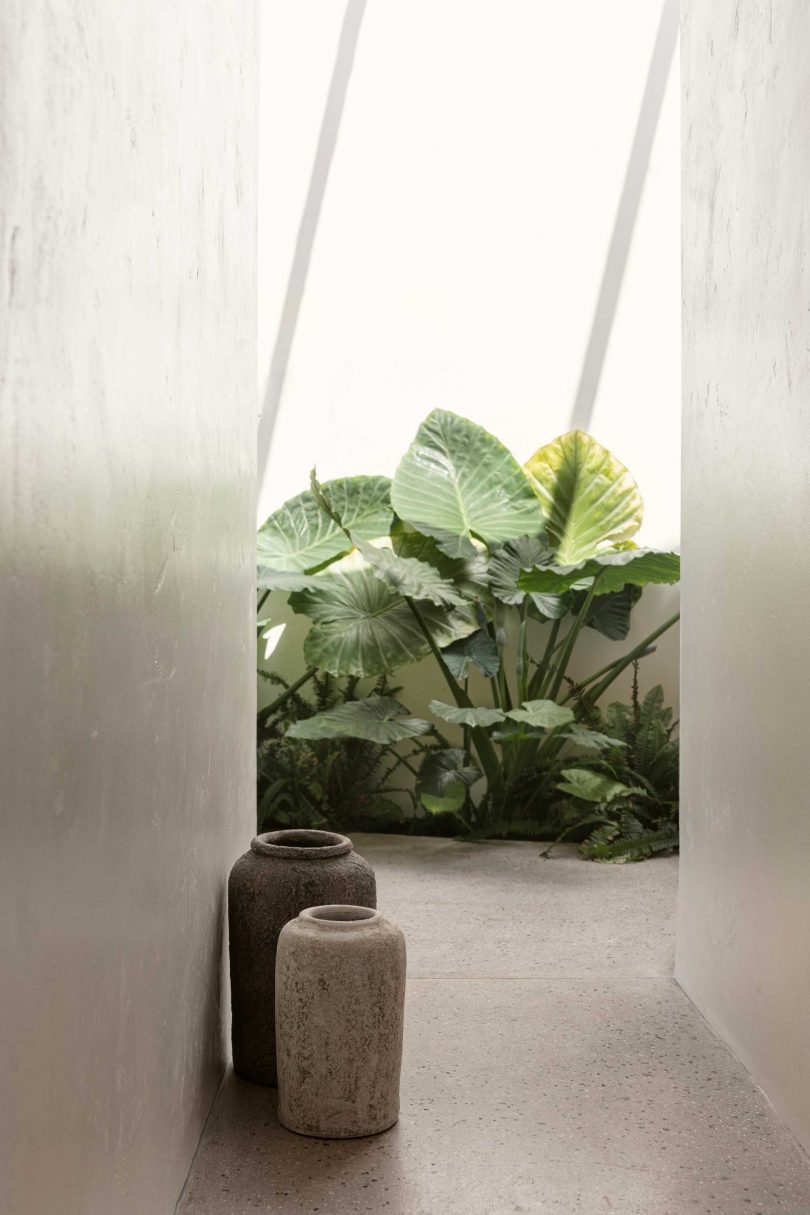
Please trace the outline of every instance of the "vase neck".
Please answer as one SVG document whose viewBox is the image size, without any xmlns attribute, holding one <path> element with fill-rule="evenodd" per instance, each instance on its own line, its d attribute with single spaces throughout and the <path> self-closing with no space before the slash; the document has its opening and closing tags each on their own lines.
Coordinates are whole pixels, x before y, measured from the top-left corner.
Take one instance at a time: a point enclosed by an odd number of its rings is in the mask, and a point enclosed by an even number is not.
<svg viewBox="0 0 810 1215">
<path fill-rule="evenodd" d="M 259 835 L 251 841 L 251 850 L 262 856 L 281 859 L 318 860 L 345 855 L 351 852 L 353 848 L 352 841 L 347 837 L 328 831 L 301 829 L 288 829 Z"/>
<path fill-rule="evenodd" d="M 308 908 L 299 913 L 298 920 L 307 928 L 325 932 L 352 932 L 380 923 L 382 919 L 380 912 L 372 908 L 353 905 L 322 905 Z"/>
</svg>

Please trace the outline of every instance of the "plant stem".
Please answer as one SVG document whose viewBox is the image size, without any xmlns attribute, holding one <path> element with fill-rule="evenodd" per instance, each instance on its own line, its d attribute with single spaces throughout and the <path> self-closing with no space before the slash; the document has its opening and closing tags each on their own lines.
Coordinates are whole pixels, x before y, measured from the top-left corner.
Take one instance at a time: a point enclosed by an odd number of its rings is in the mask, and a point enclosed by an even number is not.
<svg viewBox="0 0 810 1215">
<path fill-rule="evenodd" d="M 551 778 L 551 774 L 547 772 L 537 783 L 530 796 L 522 808 L 522 812 L 528 816 L 528 812 L 535 802 L 540 794 L 547 792 Z"/>
<path fill-rule="evenodd" d="M 459 707 L 474 707 L 469 697 L 455 679 L 447 665 L 421 613 L 411 598 L 405 597 L 410 609 L 427 641 L 433 655 L 437 662 L 454 699 Z"/>
<path fill-rule="evenodd" d="M 680 620 L 680 611 L 671 617 L 649 635 L 626 655 L 579 683 L 578 688 L 582 689 L 587 687 L 604 675 L 603 679 L 594 687 L 590 688 L 588 695 L 591 702 L 596 703 L 618 676 L 633 662 L 640 657 L 650 644 Z M 569 692 L 564 699 L 570 699 L 573 692 Z"/>
<path fill-rule="evenodd" d="M 634 661 L 650 642 L 675 623 L 679 617 L 679 613 L 673 616 L 618 662 L 605 669 L 610 672 L 598 687 L 589 693 L 589 698 L 595 703 L 598 698 L 623 670 Z M 534 757 L 536 764 L 544 759 L 553 760 L 565 746 L 566 738 L 555 731 L 549 734 L 541 743 Z M 535 799 L 536 794 L 543 790 L 540 786 L 527 803 L 527 808 Z M 599 671 L 584 683 L 590 683 L 604 672 Z M 571 689 L 562 700 L 562 703 L 570 699 L 573 694 Z M 588 606 L 584 603 L 583 608 Z"/>
<path fill-rule="evenodd" d="M 578 636 L 586 621 L 589 610 L 594 597 L 599 575 L 597 574 L 590 587 L 566 639 L 562 654 L 556 669 L 556 676 L 552 684 L 549 696 L 551 700 L 556 700 Z"/>
<path fill-rule="evenodd" d="M 407 603 L 427 641 L 458 707 L 475 708 L 469 696 L 453 677 L 419 609 L 411 598 L 405 597 Z M 489 789 L 498 788 L 502 785 L 502 777 L 500 763 L 493 744 L 483 728 L 473 726 L 471 733 L 479 759 L 486 778 Z"/>
<path fill-rule="evenodd" d="M 270 590 L 265 590 L 259 599 L 257 606 L 257 613 L 260 611 L 264 603 L 270 594 Z"/>
<path fill-rule="evenodd" d="M 575 617 L 569 629 L 553 648 L 548 657 L 548 667 L 539 694 L 541 699 L 550 695 L 549 690 L 550 685 L 559 668 L 559 663 L 555 664 L 554 659 L 556 654 L 567 645 L 575 628 L 578 632 L 577 623 L 577 618 Z"/>
<path fill-rule="evenodd" d="M 557 639 L 561 626 L 562 618 L 557 618 L 552 624 L 544 652 L 539 665 L 530 682 L 529 690 L 530 696 L 534 698 L 544 683 L 551 657 L 557 647 Z"/>
<path fill-rule="evenodd" d="M 497 676 L 491 676 L 489 680 L 493 699 L 493 707 L 503 709 L 504 705 L 502 701 L 501 690 Z M 491 622 L 487 622 L 486 628 L 491 639 L 497 646 L 495 626 Z M 498 648 L 499 670 L 501 658 L 500 651 Z"/>
<path fill-rule="evenodd" d="M 414 777 L 418 779 L 419 773 L 409 762 L 409 757 L 400 757 L 399 761 Z"/>
<path fill-rule="evenodd" d="M 518 638 L 518 644 L 517 667 L 516 672 L 519 702 L 528 701 L 528 655 L 527 632 L 527 615 L 528 601 L 525 596 L 520 606 L 520 622 Z"/>
<path fill-rule="evenodd" d="M 499 707 L 509 711 L 512 707 L 512 701 L 506 674 L 505 657 L 505 606 L 496 600 L 494 608 L 495 641 L 499 657 L 498 683 L 500 691 Z"/>
<path fill-rule="evenodd" d="M 416 777 L 418 777 L 418 773 L 408 761 L 419 753 L 414 751 L 408 756 L 399 755 L 394 751 L 395 762 L 392 765 L 383 775 L 381 779 L 385 781 L 389 780 L 399 766 L 404 766 Z"/>
<path fill-rule="evenodd" d="M 562 623 L 562 617 L 553 621 L 542 658 L 537 670 L 525 687 L 521 687 L 521 700 L 527 700 L 542 694 L 542 689 L 551 673 L 550 661 L 557 648 L 566 641 L 557 642 Z M 540 744 L 540 739 L 530 739 L 516 744 L 513 748 L 506 792 L 506 796 L 528 765 L 534 761 Z M 527 608 L 527 600 L 523 601 L 521 616 L 521 633 L 519 644 L 522 648 L 528 643 L 523 632 L 524 620 L 523 608 Z M 528 654 L 526 653 L 526 671 L 528 664 Z"/>
<path fill-rule="evenodd" d="M 318 667 L 311 667 L 295 682 L 286 689 L 277 699 L 257 713 L 257 724 L 264 724 L 285 702 L 317 673 Z"/>
<path fill-rule="evenodd" d="M 471 758 L 471 728 L 465 725 L 463 728 L 463 747 L 466 760 L 468 763 Z M 469 787 L 465 787 L 465 795 L 464 810 L 468 809 L 471 798 Z M 469 697 L 469 678 L 465 678 L 464 683 L 464 694 Z"/>
</svg>

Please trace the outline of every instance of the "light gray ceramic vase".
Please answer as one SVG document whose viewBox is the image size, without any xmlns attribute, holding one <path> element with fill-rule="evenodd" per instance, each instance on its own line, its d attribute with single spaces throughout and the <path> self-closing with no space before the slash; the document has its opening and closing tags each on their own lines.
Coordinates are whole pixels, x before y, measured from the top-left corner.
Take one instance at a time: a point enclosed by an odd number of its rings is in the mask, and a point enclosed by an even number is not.
<svg viewBox="0 0 810 1215">
<path fill-rule="evenodd" d="M 405 939 L 400 929 L 377 912 L 361 906 L 311 906 L 284 927 L 279 940 L 276 969 L 276 1018 L 279 1101 L 277 1114 L 283 1126 L 302 1135 L 330 1138 L 351 1138 L 377 1134 L 391 1127 L 398 1118 L 403 1029 L 406 959 Z"/>
<path fill-rule="evenodd" d="M 277 942 L 283 926 L 305 908 L 320 903 L 350 903 L 372 908 L 376 907 L 376 885 L 372 867 L 354 851 L 349 838 L 327 831 L 290 829 L 256 836 L 250 848 L 234 865 L 229 878 L 229 934 L 232 1011 L 232 1040 L 234 1069 L 240 1076 L 255 1083 L 272 1086 L 276 1084 L 275 1020 L 275 970 Z"/>
</svg>

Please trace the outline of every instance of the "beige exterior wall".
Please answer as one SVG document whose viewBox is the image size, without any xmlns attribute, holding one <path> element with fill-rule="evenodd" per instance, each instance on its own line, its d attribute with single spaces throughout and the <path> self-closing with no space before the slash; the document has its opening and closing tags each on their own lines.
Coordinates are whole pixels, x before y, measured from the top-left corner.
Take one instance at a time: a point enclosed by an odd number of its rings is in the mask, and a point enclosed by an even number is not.
<svg viewBox="0 0 810 1215">
<path fill-rule="evenodd" d="M 60 0 L 8 0 L 0 14 L 0 615 L 2 626 L 0 692 L 0 941 L 3 977 L 0 1025 L 0 1210 L 13 1215 L 170 1215 L 224 1067 L 223 922 L 226 875 L 253 826 L 255 342 L 255 6 L 253 0 Z"/>
<path fill-rule="evenodd" d="M 685 0 L 683 36 L 684 226 L 684 565 L 682 634 L 683 822 L 677 977 L 719 1033 L 737 1053 L 806 1147 L 810 1149 L 810 931 L 810 835 L 807 706 L 810 666 L 807 625 L 810 600 L 810 363 L 808 356 L 810 181 L 810 24 L 804 0 L 753 0 L 741 5 Z"/>
</svg>

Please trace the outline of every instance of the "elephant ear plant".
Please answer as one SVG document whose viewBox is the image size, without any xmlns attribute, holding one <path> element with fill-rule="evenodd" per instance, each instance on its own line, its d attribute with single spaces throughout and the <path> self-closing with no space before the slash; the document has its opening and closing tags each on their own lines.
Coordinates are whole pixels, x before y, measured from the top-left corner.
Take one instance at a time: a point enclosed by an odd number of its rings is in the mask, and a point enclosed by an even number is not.
<svg viewBox="0 0 810 1215">
<path fill-rule="evenodd" d="M 505 832 L 555 791 L 565 752 L 611 748 L 622 744 L 588 725 L 586 708 L 678 618 L 674 615 L 631 651 L 575 685 L 567 673 L 581 631 L 588 626 L 615 640 L 627 637 L 631 610 L 645 585 L 678 581 L 679 556 L 635 546 L 644 505 L 627 469 L 591 437 L 576 430 L 539 449 L 522 467 L 498 439 L 465 418 L 437 409 L 422 424 L 392 479 L 369 476 L 318 483 L 280 508 L 261 528 L 258 539 L 259 588 L 288 592 L 290 607 L 312 621 L 303 649 L 311 676 L 319 669 L 336 676 L 377 677 L 432 655 L 447 686 L 447 701 L 431 701 L 428 715 L 414 716 L 395 698 L 372 695 L 292 725 L 287 735 L 298 738 L 355 737 L 398 748 L 393 761 L 413 772 L 419 797 L 427 811 L 454 813 L 465 833 L 478 838 Z M 472 684 L 490 689 L 484 703 L 471 693 Z M 455 746 L 446 735 L 448 725 L 456 730 Z M 470 680 L 474 670 L 488 682 Z"/>
</svg>

